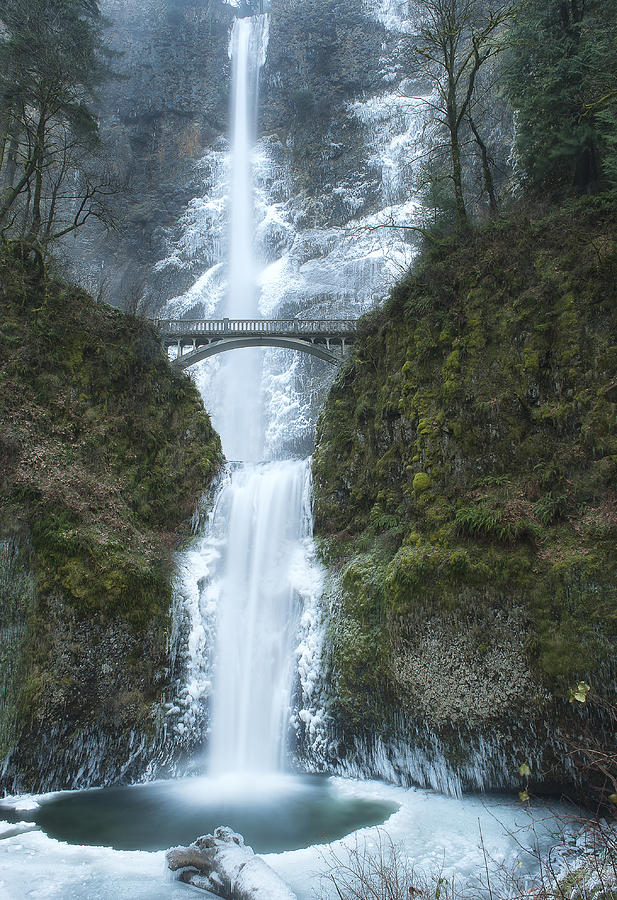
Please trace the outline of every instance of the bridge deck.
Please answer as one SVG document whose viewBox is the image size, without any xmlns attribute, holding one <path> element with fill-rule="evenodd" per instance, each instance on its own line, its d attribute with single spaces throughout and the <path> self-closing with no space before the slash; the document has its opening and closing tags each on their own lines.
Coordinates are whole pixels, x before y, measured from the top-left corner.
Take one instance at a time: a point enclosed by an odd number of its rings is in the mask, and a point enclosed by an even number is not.
<svg viewBox="0 0 617 900">
<path fill-rule="evenodd" d="M 155 321 L 163 339 L 171 345 L 184 340 L 192 342 L 195 338 L 206 341 L 241 335 L 245 337 L 269 335 L 277 335 L 307 340 L 335 340 L 339 339 L 352 340 L 357 333 L 357 322 L 353 319 L 319 320 L 287 319 L 235 319 L 201 320 L 159 319 Z"/>
<path fill-rule="evenodd" d="M 301 351 L 338 366 L 345 356 L 347 346 L 354 341 L 357 330 L 357 322 L 353 319 L 322 320 L 292 319 L 224 319 L 215 320 L 194 320 L 160 319 L 155 321 L 164 346 L 177 348 L 177 356 L 172 362 L 173 368 L 184 369 L 197 362 L 222 352 L 249 347 L 277 347 Z M 338 356 L 333 351 L 333 346 L 341 348 Z"/>
</svg>

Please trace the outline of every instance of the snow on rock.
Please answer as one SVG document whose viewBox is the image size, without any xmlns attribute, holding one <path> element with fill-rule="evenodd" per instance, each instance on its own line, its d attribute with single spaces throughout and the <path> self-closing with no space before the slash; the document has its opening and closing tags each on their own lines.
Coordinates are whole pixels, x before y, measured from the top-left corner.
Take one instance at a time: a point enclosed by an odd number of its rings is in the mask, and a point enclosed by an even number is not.
<svg viewBox="0 0 617 900">
<path fill-rule="evenodd" d="M 219 827 L 210 835 L 202 836 L 186 848 L 180 847 L 167 850 L 166 858 L 169 869 L 177 874 L 178 879 L 186 883 L 212 892 L 229 900 L 296 900 L 296 896 L 273 870 L 245 844 L 242 836 L 225 827 Z"/>
</svg>

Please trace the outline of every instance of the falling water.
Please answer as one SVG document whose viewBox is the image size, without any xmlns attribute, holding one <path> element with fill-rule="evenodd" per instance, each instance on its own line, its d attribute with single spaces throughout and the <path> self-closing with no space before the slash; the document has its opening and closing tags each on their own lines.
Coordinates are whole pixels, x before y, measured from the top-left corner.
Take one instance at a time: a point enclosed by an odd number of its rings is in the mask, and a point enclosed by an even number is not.
<svg viewBox="0 0 617 900">
<path fill-rule="evenodd" d="M 204 539 L 204 554 L 210 557 L 209 594 L 216 608 L 216 644 L 210 749 L 210 770 L 216 774 L 228 772 L 274 772 L 282 767 L 293 677 L 293 640 L 297 632 L 298 603 L 297 573 L 306 568 L 306 541 L 310 533 L 310 467 L 306 461 L 260 463 L 263 445 L 261 352 L 252 349 L 230 353 L 222 370 L 225 404 L 218 426 L 227 458 L 246 462 L 233 466 L 219 494 L 209 530 Z M 230 49 L 233 64 L 232 145 L 229 263 L 229 288 L 226 311 L 230 317 L 255 318 L 257 314 L 252 215 L 253 196 L 251 159 L 255 133 L 258 75 L 265 58 L 267 16 L 238 19 L 233 28 Z"/>
<path fill-rule="evenodd" d="M 256 314 L 255 292 L 255 266 L 253 256 L 253 193 L 252 156 L 254 143 L 259 70 L 264 62 L 264 50 L 267 37 L 267 17 L 238 18 L 234 24 L 230 44 L 233 71 L 232 76 L 232 147 L 230 196 L 229 291 L 227 308 L 230 316 L 242 318 L 251 317 Z"/>
<path fill-rule="evenodd" d="M 220 493 L 212 534 L 216 540 L 217 520 L 222 523 L 225 531 L 218 569 L 214 576 L 218 596 L 217 667 L 215 682 L 210 760 L 212 772 L 245 771 L 272 772 L 282 768 L 293 675 L 293 646 L 298 622 L 299 592 L 307 563 L 306 552 L 311 530 L 309 468 L 307 461 L 286 461 L 243 467 L 236 471 Z"/>
<path fill-rule="evenodd" d="M 229 318 L 257 318 L 256 271 L 253 244 L 253 194 L 252 161 L 255 139 L 259 71 L 264 62 L 268 36 L 268 18 L 264 15 L 237 19 L 234 24 L 230 44 L 232 63 L 232 135 L 228 285 L 225 313 Z M 262 352 L 253 350 L 236 351 L 223 362 L 217 381 L 223 388 L 224 401 L 221 414 L 215 423 L 221 436 L 226 454 L 230 459 L 255 462 L 262 458 L 263 446 L 262 401 Z"/>
</svg>

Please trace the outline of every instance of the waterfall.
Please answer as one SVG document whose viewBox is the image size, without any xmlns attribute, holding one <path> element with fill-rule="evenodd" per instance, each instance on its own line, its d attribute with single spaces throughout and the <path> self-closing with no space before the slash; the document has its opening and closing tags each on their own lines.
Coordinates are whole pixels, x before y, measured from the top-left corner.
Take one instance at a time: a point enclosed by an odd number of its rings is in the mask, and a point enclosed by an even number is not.
<svg viewBox="0 0 617 900">
<path fill-rule="evenodd" d="M 202 258 L 207 269 L 186 293 L 169 301 L 170 315 L 259 318 L 293 310 L 311 316 L 360 314 L 385 292 L 396 270 L 405 268 L 414 249 L 399 229 L 385 230 L 388 222 L 412 221 L 416 202 L 410 198 L 408 159 L 422 128 L 421 103 L 411 95 L 411 86 L 399 91 L 386 79 L 383 93 L 352 103 L 349 109 L 370 138 L 369 155 L 380 172 L 379 183 L 383 192 L 382 207 L 373 213 L 363 200 L 364 181 L 351 178 L 335 190 L 349 212 L 354 228 L 312 226 L 303 213 L 305 198 L 290 197 L 288 173 L 272 140 L 255 144 L 259 73 L 265 59 L 268 36 L 268 16 L 236 19 L 228 48 L 232 62 L 231 155 L 213 148 L 203 162 L 209 174 L 208 193 L 191 204 L 183 225 L 183 236 L 158 271 Z M 257 553 L 232 536 L 225 519 L 234 504 L 250 540 L 258 543 L 254 532 L 262 512 L 251 508 L 265 492 L 259 480 L 266 476 L 258 461 L 280 457 L 286 446 L 309 445 L 314 419 L 308 390 L 303 394 L 295 372 L 310 372 L 311 385 L 325 376 L 292 351 L 251 349 L 224 354 L 197 367 L 195 375 L 228 459 L 250 463 L 244 469 L 234 466 L 220 494 L 204 546 L 183 569 L 185 605 L 192 623 L 186 705 L 179 735 L 193 734 L 205 717 L 205 698 L 213 696 L 210 739 L 213 767 L 271 768 L 281 751 L 280 736 L 284 699 L 277 711 L 263 711 L 278 742 L 278 749 L 256 750 L 253 761 L 234 747 L 243 741 L 227 721 L 255 703 L 242 694 L 237 647 L 251 648 L 241 654 L 250 673 L 259 641 L 255 635 L 240 633 L 250 622 L 250 604 L 266 588 L 252 585 L 243 574 L 243 589 L 233 587 L 230 573 L 244 571 L 245 555 Z M 303 602 L 298 676 L 303 696 L 295 727 L 305 730 L 312 746 L 325 739 L 325 718 L 316 687 L 323 627 L 312 591 L 280 602 L 277 608 L 293 622 Z M 281 468 L 280 491 L 291 489 Z M 253 571 L 265 573 L 268 566 L 254 560 Z M 218 662 L 214 673 L 211 649 L 215 644 Z M 288 639 L 281 623 L 272 630 Z M 270 541 L 283 542 L 271 527 Z M 295 516 L 293 502 L 281 501 Z M 234 681 L 235 700 L 226 692 Z M 390 0 L 383 0 L 384 9 L 393 10 Z M 268 641 L 263 641 L 264 653 L 272 651 Z M 288 689 L 271 688 L 281 697 Z M 279 663 L 288 672 L 293 662 Z M 407 26 L 401 21 L 396 28 L 404 32 Z M 239 484 L 253 477 L 253 486 Z M 263 661 L 261 679 L 269 664 Z"/>
<path fill-rule="evenodd" d="M 268 36 L 268 17 L 264 15 L 236 19 L 232 31 L 230 46 L 232 65 L 232 139 L 228 258 L 228 290 L 224 314 L 231 318 L 257 318 L 256 269 L 253 242 L 253 153 L 255 140 L 259 71 L 264 62 Z M 253 350 L 236 351 L 222 363 L 216 382 L 222 386 L 224 399 L 220 417 L 215 423 L 228 459 L 256 462 L 263 457 L 262 374 L 263 352 Z"/>
<path fill-rule="evenodd" d="M 293 679 L 294 645 L 298 625 L 299 601 L 311 532 L 310 487 L 310 467 L 307 461 L 287 461 L 240 467 L 222 488 L 212 525 L 211 540 L 216 540 L 220 529 L 224 532 L 217 569 L 212 575 L 217 600 L 218 616 L 210 756 L 210 766 L 213 773 L 254 771 L 270 772 L 282 769 Z"/>
<path fill-rule="evenodd" d="M 220 488 L 198 552 L 192 554 L 185 576 L 197 589 L 188 584 L 184 595 L 192 598 L 194 640 L 190 684 L 207 689 L 212 681 L 209 752 L 209 770 L 214 774 L 279 771 L 283 767 L 292 688 L 297 667 L 294 651 L 303 597 L 313 589 L 312 526 L 309 461 L 261 462 L 264 442 L 262 352 L 253 349 L 229 352 L 213 380 L 224 400 L 214 419 L 227 458 L 233 461 Z M 236 19 L 229 44 L 232 61 L 232 139 L 228 255 L 228 287 L 224 314 L 234 318 L 257 318 L 257 269 L 253 247 L 253 160 L 259 71 L 264 62 L 268 31 L 267 15 Z M 214 664 L 204 657 L 204 642 L 214 634 Z"/>
</svg>

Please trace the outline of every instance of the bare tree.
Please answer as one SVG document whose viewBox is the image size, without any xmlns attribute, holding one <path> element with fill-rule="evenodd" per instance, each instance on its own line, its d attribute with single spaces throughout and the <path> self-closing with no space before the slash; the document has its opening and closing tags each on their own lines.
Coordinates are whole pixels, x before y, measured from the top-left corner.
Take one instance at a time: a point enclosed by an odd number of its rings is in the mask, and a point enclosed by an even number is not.
<svg viewBox="0 0 617 900">
<path fill-rule="evenodd" d="M 417 32 L 413 42 L 413 55 L 418 74 L 423 76 L 433 85 L 432 95 L 425 101 L 432 121 L 446 136 L 449 160 L 448 174 L 453 186 L 457 227 L 464 227 L 469 221 L 463 186 L 462 135 L 465 128 L 469 128 L 480 151 L 484 181 L 491 207 L 496 206 L 496 198 L 487 147 L 483 140 L 475 117 L 476 87 L 479 75 L 485 64 L 504 49 L 502 35 L 505 24 L 512 14 L 513 5 L 510 1 L 489 3 L 484 0 L 412 0 L 412 8 L 416 11 L 418 23 Z"/>
</svg>

